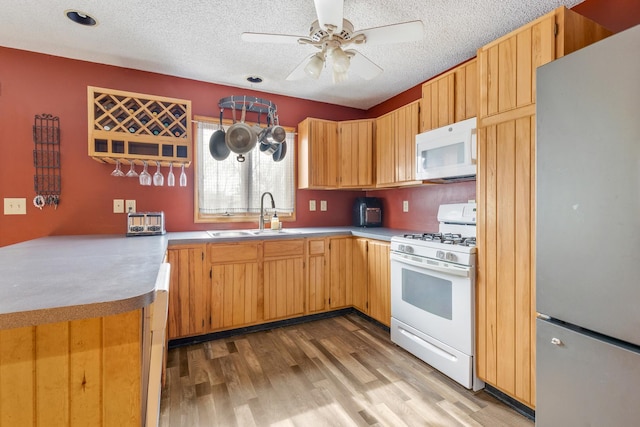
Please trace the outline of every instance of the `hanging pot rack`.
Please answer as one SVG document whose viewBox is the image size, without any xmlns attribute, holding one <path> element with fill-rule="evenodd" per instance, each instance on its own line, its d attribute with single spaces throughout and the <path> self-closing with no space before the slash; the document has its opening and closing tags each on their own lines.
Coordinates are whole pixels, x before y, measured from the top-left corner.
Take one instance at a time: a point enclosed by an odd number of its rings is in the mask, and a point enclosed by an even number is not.
<svg viewBox="0 0 640 427">
<path fill-rule="evenodd" d="M 278 118 L 277 115 L 277 108 L 275 104 L 268 100 L 251 96 L 239 95 L 241 96 L 231 96 L 220 99 L 218 105 L 222 110 L 226 109 L 237 110 L 241 111 L 244 107 L 247 112 L 256 113 L 259 115 L 265 115 L 270 119 L 272 123 L 277 123 Z"/>
</svg>

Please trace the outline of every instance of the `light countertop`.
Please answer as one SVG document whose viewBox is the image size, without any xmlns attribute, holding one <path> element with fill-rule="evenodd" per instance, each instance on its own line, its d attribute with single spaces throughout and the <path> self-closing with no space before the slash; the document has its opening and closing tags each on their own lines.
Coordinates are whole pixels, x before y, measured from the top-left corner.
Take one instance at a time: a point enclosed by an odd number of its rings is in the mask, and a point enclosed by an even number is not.
<svg viewBox="0 0 640 427">
<path fill-rule="evenodd" d="M 213 237 L 204 231 L 190 232 L 174 232 L 161 236 L 146 236 L 126 237 L 122 235 L 58 236 L 45 237 L 0 248 L 0 329 L 5 329 L 116 314 L 141 308 L 151 303 L 155 297 L 155 284 L 159 269 L 168 246 L 182 244 L 196 244 L 244 240 L 261 240 L 279 238 L 293 238 L 324 237 L 336 235 L 350 235 L 388 241 L 393 236 L 406 231 L 383 228 L 331 227 L 291 229 L 288 233 L 267 233 L 237 237 Z"/>
</svg>

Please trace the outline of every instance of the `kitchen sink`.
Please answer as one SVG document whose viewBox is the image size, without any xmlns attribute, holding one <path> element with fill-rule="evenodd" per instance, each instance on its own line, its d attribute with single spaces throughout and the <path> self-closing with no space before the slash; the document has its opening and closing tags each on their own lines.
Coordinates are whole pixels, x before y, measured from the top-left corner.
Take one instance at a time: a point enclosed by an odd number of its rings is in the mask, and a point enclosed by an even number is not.
<svg viewBox="0 0 640 427">
<path fill-rule="evenodd" d="M 212 237 L 217 238 L 239 238 L 253 236 L 258 236 L 262 235 L 267 236 L 283 235 L 292 234 L 298 234 L 302 232 L 298 230 L 284 229 L 276 230 L 266 229 L 262 230 L 256 229 L 251 230 L 211 230 L 206 232 Z"/>
</svg>

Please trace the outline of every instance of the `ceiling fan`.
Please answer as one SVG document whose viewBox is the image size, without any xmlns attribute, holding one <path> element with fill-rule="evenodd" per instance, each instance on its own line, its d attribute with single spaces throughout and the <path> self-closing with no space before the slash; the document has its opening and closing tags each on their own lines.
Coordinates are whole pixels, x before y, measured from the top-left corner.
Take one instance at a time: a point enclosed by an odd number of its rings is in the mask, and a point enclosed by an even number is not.
<svg viewBox="0 0 640 427">
<path fill-rule="evenodd" d="M 296 80 L 307 76 L 318 79 L 328 59 L 332 61 L 332 75 L 334 84 L 346 80 L 348 70 L 352 71 L 366 80 L 370 80 L 382 73 L 383 69 L 355 50 L 345 48 L 352 44 L 379 44 L 405 42 L 423 39 L 423 23 L 419 20 L 367 29 L 354 32 L 354 28 L 351 22 L 343 18 L 343 0 L 314 0 L 315 7 L 318 19 L 311 24 L 309 36 L 302 36 L 278 34 L 245 32 L 241 34 L 241 39 L 248 42 L 277 43 L 289 44 L 294 43 L 310 45 L 320 50 L 306 58 L 287 76 L 285 80 Z"/>
</svg>

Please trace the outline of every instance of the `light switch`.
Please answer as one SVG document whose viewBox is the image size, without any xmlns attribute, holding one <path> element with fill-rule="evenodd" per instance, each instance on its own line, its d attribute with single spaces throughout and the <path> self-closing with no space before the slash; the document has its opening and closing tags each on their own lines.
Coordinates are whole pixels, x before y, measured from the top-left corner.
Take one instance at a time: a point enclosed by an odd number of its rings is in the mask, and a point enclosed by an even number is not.
<svg viewBox="0 0 640 427">
<path fill-rule="evenodd" d="M 327 211 L 327 201 L 325 200 L 321 200 L 320 203 L 320 210 L 323 211 Z"/>
<path fill-rule="evenodd" d="M 26 198 L 4 198 L 4 215 L 22 215 L 26 214 Z"/>
<path fill-rule="evenodd" d="M 310 200 L 309 203 L 309 210 L 312 211 L 316 211 L 316 200 Z"/>
<path fill-rule="evenodd" d="M 124 213 L 124 200 L 122 199 L 114 199 L 113 202 L 113 213 Z"/>
<path fill-rule="evenodd" d="M 403 212 L 409 212 L 409 203 L 406 199 L 404 202 L 403 200 Z"/>
</svg>

